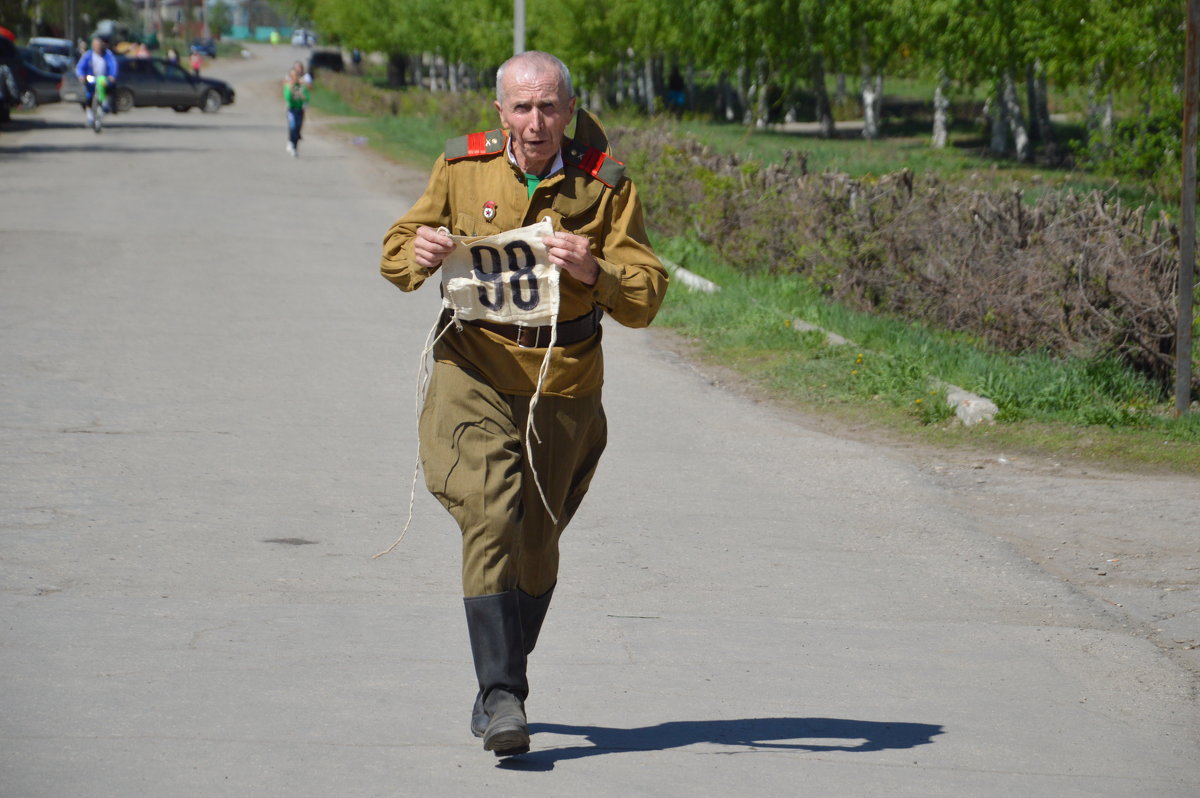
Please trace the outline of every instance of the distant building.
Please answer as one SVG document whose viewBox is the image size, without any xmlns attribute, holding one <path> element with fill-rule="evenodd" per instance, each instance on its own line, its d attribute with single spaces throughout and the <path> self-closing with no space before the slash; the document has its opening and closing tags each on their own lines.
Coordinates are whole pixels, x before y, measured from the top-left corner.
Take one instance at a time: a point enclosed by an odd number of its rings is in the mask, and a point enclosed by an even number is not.
<svg viewBox="0 0 1200 798">
<path fill-rule="evenodd" d="M 211 35 L 207 24 L 209 7 L 222 2 L 229 7 L 232 19 L 230 38 L 268 40 L 271 30 L 277 30 L 286 37 L 291 34 L 291 24 L 266 0 L 127 0 L 143 21 L 144 30 L 160 35 L 179 35 L 185 38 Z"/>
</svg>

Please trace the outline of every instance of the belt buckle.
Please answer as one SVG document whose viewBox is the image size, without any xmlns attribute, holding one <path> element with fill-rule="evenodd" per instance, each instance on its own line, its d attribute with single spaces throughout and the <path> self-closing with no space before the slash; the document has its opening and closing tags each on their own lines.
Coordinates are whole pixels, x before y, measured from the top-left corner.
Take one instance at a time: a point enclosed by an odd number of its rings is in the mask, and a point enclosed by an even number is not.
<svg viewBox="0 0 1200 798">
<path fill-rule="evenodd" d="M 532 327 L 517 325 L 516 343 L 520 348 L 538 348 L 540 340 L 541 327 Z"/>
</svg>

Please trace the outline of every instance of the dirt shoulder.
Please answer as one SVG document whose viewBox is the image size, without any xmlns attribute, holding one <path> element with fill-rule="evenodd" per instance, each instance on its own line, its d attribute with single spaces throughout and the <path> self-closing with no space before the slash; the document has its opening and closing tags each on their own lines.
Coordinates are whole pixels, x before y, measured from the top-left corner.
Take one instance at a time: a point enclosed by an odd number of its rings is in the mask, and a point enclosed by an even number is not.
<svg viewBox="0 0 1200 798">
<path fill-rule="evenodd" d="M 909 461 L 942 495 L 944 502 L 985 525 L 983 531 L 1009 543 L 1025 557 L 1062 582 L 1065 589 L 1078 591 L 1101 603 L 1115 623 L 1153 642 L 1200 679 L 1200 531 L 1200 477 L 1116 471 L 1094 463 L 1065 462 L 1051 456 L 1009 453 L 970 447 L 940 448 L 912 440 L 867 420 L 856 422 L 779 402 L 746 382 L 735 370 L 703 360 L 695 343 L 666 329 L 653 329 L 655 343 L 683 357 L 712 384 L 741 394 L 753 401 L 774 403 L 802 427 L 837 437 L 887 448 L 891 455 Z"/>
</svg>

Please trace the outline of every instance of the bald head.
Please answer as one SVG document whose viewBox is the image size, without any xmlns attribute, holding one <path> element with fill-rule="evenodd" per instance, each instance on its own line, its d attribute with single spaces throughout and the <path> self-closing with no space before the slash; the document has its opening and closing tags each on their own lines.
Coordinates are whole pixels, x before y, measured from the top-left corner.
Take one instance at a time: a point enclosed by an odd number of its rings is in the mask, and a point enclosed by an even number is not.
<svg viewBox="0 0 1200 798">
<path fill-rule="evenodd" d="M 508 133 L 510 153 L 520 168 L 528 174 L 543 176 L 548 174 L 560 152 L 566 128 L 573 118 L 575 105 L 569 72 L 560 60 L 544 52 L 530 51 L 509 59 L 497 72 L 497 99 L 494 104 L 498 112 L 502 128 Z"/>
<path fill-rule="evenodd" d="M 532 80 L 541 77 L 553 77 L 557 82 L 563 100 L 567 101 L 574 96 L 570 72 L 564 63 L 556 57 L 548 53 L 540 51 L 526 51 L 510 58 L 499 67 L 496 74 L 496 91 L 497 101 L 503 105 L 510 81 Z"/>
</svg>

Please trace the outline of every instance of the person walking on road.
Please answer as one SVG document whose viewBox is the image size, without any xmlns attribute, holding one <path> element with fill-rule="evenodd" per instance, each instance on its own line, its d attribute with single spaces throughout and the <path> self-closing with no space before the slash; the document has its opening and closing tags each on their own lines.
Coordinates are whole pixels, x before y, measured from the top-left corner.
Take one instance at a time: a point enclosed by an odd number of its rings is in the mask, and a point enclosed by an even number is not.
<svg viewBox="0 0 1200 798">
<path fill-rule="evenodd" d="M 313 82 L 313 78 L 311 74 L 304 65 L 302 61 L 295 61 L 289 73 L 289 77 L 293 71 L 299 74 L 301 82 L 307 87 L 311 89 Z"/>
<path fill-rule="evenodd" d="M 451 139 L 435 164 L 425 193 L 385 234 L 381 274 L 404 291 L 416 290 L 441 267 L 477 256 L 474 291 L 488 306 L 533 305 L 542 300 L 530 260 L 538 246 L 557 281 L 557 325 L 528 326 L 490 321 L 461 321 L 444 311 L 433 353 L 435 362 L 419 424 L 420 456 L 428 489 L 454 517 L 462 533 L 462 581 L 468 634 L 478 683 L 469 729 L 497 756 L 512 756 L 529 750 L 527 658 L 534 649 L 557 582 L 560 537 L 586 494 L 607 441 L 607 423 L 601 401 L 603 374 L 600 321 L 603 314 L 628 327 L 646 327 L 654 319 L 668 287 L 667 274 L 648 242 L 638 191 L 609 151 L 604 132 L 587 111 L 578 111 L 567 66 L 551 54 L 530 51 L 515 56 L 498 69 L 496 106 L 502 129 Z M 453 236 L 521 236 L 546 217 L 538 240 L 513 239 L 500 250 L 457 240 Z M 529 252 L 502 272 L 502 255 Z M 577 118 L 574 139 L 564 137 L 571 118 Z M 528 433 L 531 415 L 537 435 Z"/>
<path fill-rule="evenodd" d="M 293 68 L 284 84 L 283 95 L 287 110 L 288 139 L 287 150 L 293 157 L 298 157 L 298 145 L 301 138 L 301 130 L 304 118 L 304 111 L 310 97 L 308 86 L 304 84 L 302 68 Z"/>
</svg>

